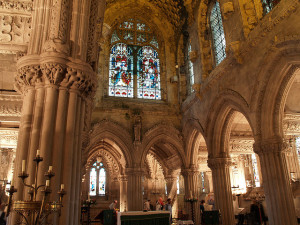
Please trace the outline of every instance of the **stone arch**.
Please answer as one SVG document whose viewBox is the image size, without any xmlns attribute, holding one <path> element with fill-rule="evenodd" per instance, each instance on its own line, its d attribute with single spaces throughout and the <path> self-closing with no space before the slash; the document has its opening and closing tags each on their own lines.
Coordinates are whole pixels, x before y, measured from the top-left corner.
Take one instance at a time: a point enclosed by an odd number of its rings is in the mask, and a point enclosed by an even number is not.
<svg viewBox="0 0 300 225">
<path fill-rule="evenodd" d="M 202 137 L 206 145 L 206 139 L 204 136 L 204 130 L 200 122 L 196 119 L 191 118 L 184 124 L 183 129 L 183 133 L 185 141 L 186 162 L 186 165 L 196 165 L 197 161 L 197 157 L 194 156 L 198 153 L 198 151 L 201 143 L 200 142 Z"/>
<path fill-rule="evenodd" d="M 247 120 L 252 130 L 253 136 L 255 136 L 255 132 L 253 122 L 252 115 L 250 112 L 249 106 L 246 100 L 238 93 L 232 90 L 228 89 L 219 93 L 212 105 L 209 111 L 207 121 L 206 127 L 207 127 L 206 133 L 208 150 L 209 157 L 228 157 L 228 152 L 226 152 L 226 146 L 228 146 L 229 140 L 229 136 L 230 126 L 233 120 L 235 111 L 237 111 L 243 114 Z"/>
<path fill-rule="evenodd" d="M 90 152 L 94 152 L 106 143 L 107 146 L 111 146 L 109 148 L 110 152 L 114 154 L 115 156 L 118 155 L 119 159 L 118 161 L 121 163 L 123 170 L 127 167 L 132 167 L 132 159 L 131 150 L 133 149 L 132 142 L 132 138 L 126 129 L 115 123 L 111 121 L 107 120 L 103 120 L 93 126 L 93 129 L 90 134 L 90 143 L 85 151 L 87 155 Z"/>
<path fill-rule="evenodd" d="M 294 40 L 296 41 L 282 42 L 276 45 L 275 51 L 268 54 L 262 62 L 261 69 L 257 77 L 257 83 L 259 84 L 254 91 L 251 100 L 251 108 L 256 111 L 256 125 L 257 135 L 261 138 L 265 139 L 277 137 L 283 137 L 282 121 L 284 114 L 284 107 L 288 93 L 293 82 L 300 67 L 300 60 L 299 53 L 300 55 L 299 40 Z"/>
<path fill-rule="evenodd" d="M 155 126 L 146 132 L 145 134 L 142 142 L 143 150 L 140 161 L 143 168 L 143 166 L 147 155 L 151 149 L 155 144 L 164 143 L 164 148 L 168 148 L 168 151 L 164 150 L 161 149 L 161 152 L 156 154 L 161 160 L 165 160 L 170 157 L 172 156 L 173 158 L 172 162 L 176 161 L 178 164 L 177 166 L 181 167 L 181 166 L 185 165 L 185 157 L 183 143 L 183 139 L 180 132 L 175 128 L 172 126 L 160 124 L 160 125 Z"/>
</svg>

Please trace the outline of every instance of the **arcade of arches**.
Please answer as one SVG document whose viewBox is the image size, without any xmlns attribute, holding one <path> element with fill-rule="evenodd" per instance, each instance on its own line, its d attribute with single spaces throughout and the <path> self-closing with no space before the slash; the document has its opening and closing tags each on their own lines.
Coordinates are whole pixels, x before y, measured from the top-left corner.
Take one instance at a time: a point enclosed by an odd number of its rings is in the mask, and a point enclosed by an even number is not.
<svg viewBox="0 0 300 225">
<path fill-rule="evenodd" d="M 277 1 L 273 0 L 98 0 L 0 0 L 0 183 L 14 182 L 18 192 L 14 194 L 14 200 L 27 199 L 27 191 L 18 178 L 23 160 L 26 160 L 26 170 L 29 174 L 28 183 L 34 183 L 35 168 L 32 160 L 39 150 L 44 159 L 37 175 L 40 184 L 45 182 L 44 174 L 51 165 L 56 175 L 50 183 L 52 193 L 56 193 L 63 182 L 67 194 L 64 199 L 61 217 L 54 219 L 54 224 L 67 225 L 79 225 L 81 203 L 89 198 L 97 200 L 91 215 L 96 214 L 117 198 L 119 211 L 133 211 L 142 210 L 144 201 L 148 199 L 154 204 L 159 197 L 173 199 L 173 217 L 186 212 L 191 219 L 190 206 L 185 200 L 192 197 L 206 200 L 205 208 L 220 209 L 223 225 L 236 225 L 235 217 L 243 207 L 246 211 L 252 200 L 259 200 L 264 207 L 270 225 L 296 225 L 300 213 L 300 2 L 296 0 Z M 195 224 L 200 225 L 199 200 L 196 205 Z M 15 224 L 19 217 L 11 213 L 10 224 Z M 53 194 L 50 198 L 54 201 L 58 198 Z"/>
</svg>

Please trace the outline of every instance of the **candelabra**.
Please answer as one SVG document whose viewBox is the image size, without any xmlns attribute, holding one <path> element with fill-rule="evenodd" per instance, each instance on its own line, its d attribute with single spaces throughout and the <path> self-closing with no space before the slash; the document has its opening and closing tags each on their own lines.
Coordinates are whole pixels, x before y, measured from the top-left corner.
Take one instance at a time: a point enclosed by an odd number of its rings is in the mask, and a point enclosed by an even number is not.
<svg viewBox="0 0 300 225">
<path fill-rule="evenodd" d="M 35 174 L 35 183 L 31 185 L 25 184 L 25 179 L 30 176 L 25 171 L 25 160 L 22 161 L 22 172 L 17 176 L 21 179 L 24 186 L 29 188 L 28 192 L 30 196 L 30 200 L 18 201 L 12 201 L 13 194 L 18 191 L 17 190 L 12 183 L 10 187 L 7 191 L 9 194 L 7 216 L 12 212 L 10 211 L 15 212 L 21 216 L 21 220 L 19 224 L 33 225 L 48 224 L 47 221 L 48 216 L 53 213 L 57 213 L 60 217 L 61 208 L 63 207 L 62 203 L 63 197 L 66 193 L 64 190 L 64 186 L 65 185 L 61 184 L 61 188 L 58 192 L 59 198 L 59 202 L 52 202 L 48 200 L 51 190 L 49 186 L 51 178 L 56 175 L 52 172 L 52 166 L 49 166 L 49 170 L 45 173 L 46 181 L 46 185 L 38 185 L 37 177 L 38 175 L 39 163 L 43 161 L 43 159 L 39 154 L 39 150 L 37 150 L 37 154 L 33 161 L 36 163 Z M 37 200 L 37 194 L 40 189 L 42 200 Z"/>
</svg>

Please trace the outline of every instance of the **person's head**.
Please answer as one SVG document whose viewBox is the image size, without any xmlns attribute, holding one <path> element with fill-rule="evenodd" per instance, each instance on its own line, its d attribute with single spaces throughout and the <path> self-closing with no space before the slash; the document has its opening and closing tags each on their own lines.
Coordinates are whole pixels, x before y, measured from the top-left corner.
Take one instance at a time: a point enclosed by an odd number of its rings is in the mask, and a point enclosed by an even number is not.
<svg viewBox="0 0 300 225">
<path fill-rule="evenodd" d="M 117 200 L 114 200 L 114 203 L 117 204 Z"/>
<path fill-rule="evenodd" d="M 151 201 L 149 198 L 148 200 L 149 204 Z"/>
<path fill-rule="evenodd" d="M 167 200 L 168 204 L 171 204 L 171 198 L 168 198 Z"/>
<path fill-rule="evenodd" d="M 199 203 L 204 204 L 205 202 L 205 200 L 201 200 L 201 202 Z"/>
</svg>

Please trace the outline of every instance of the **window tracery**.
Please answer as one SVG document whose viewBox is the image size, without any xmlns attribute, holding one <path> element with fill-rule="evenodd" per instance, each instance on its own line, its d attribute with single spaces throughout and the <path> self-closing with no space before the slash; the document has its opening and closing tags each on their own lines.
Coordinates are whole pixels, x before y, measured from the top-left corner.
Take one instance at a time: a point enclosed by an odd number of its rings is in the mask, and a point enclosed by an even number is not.
<svg viewBox="0 0 300 225">
<path fill-rule="evenodd" d="M 160 65 L 158 51 L 157 52 L 159 46 L 155 36 L 148 25 L 140 20 L 135 18 L 130 18 L 121 23 L 112 34 L 111 39 L 111 44 L 109 74 L 109 96 L 113 96 L 134 98 L 134 97 L 146 99 L 161 99 L 160 74 Z"/>
<path fill-rule="evenodd" d="M 220 64 L 226 57 L 226 51 L 225 53 L 226 46 L 225 35 L 224 33 L 222 20 L 220 6 L 218 1 L 216 1 L 212 8 L 211 12 L 210 13 L 210 24 L 212 36 L 213 48 L 215 59 L 215 61 L 216 65 Z"/>
<path fill-rule="evenodd" d="M 102 162 L 100 162 L 96 161 L 92 166 L 90 172 L 90 191 L 89 189 L 90 196 L 103 195 L 101 196 L 105 195 L 106 187 L 106 171 L 104 167 Z"/>
</svg>

